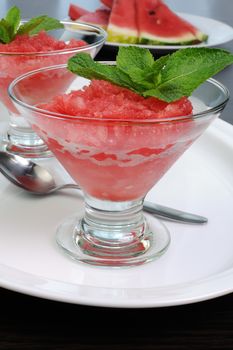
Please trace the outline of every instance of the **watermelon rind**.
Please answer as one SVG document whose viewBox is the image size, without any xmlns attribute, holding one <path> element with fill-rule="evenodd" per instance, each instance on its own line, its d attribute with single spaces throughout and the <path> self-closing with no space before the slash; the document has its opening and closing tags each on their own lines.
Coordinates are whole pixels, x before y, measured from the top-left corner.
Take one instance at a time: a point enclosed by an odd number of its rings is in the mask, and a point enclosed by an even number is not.
<svg viewBox="0 0 233 350">
<path fill-rule="evenodd" d="M 126 43 L 131 44 L 135 44 L 139 43 L 138 38 L 138 33 L 136 30 L 132 30 L 132 29 L 115 26 L 111 24 L 109 24 L 107 30 L 108 38 L 107 36 L 107 41 L 109 42 Z"/>
<path fill-rule="evenodd" d="M 198 40 L 201 42 L 206 42 L 208 39 L 208 35 L 200 31 L 197 31 L 196 34 L 197 41 Z"/>
<path fill-rule="evenodd" d="M 140 35 L 139 44 L 154 45 L 188 45 L 197 44 L 205 41 L 209 38 L 208 37 L 207 35 L 199 31 L 198 31 L 195 36 L 191 33 L 186 33 L 185 35 L 176 37 L 164 37 L 152 35 L 149 33 L 142 32 Z"/>
</svg>

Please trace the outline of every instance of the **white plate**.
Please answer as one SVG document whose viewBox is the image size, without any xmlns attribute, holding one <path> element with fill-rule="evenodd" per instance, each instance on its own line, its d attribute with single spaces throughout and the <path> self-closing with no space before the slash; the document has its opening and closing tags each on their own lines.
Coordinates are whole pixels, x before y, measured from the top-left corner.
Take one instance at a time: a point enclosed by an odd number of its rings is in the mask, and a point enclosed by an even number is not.
<svg viewBox="0 0 233 350">
<path fill-rule="evenodd" d="M 179 13 L 180 16 L 188 21 L 199 29 L 203 32 L 208 35 L 208 41 L 199 44 L 186 46 L 184 45 L 135 45 L 142 47 L 147 48 L 151 50 L 175 50 L 188 47 L 211 47 L 221 45 L 232 40 L 233 40 L 233 28 L 225 23 L 209 18 L 200 16 L 192 15 L 184 13 Z M 128 46 L 128 44 L 106 42 L 105 45 L 115 47 L 124 46 Z"/>
<path fill-rule="evenodd" d="M 23 293 L 59 301 L 88 305 L 115 307 L 158 307 L 185 304 L 213 298 L 233 291 L 233 256 L 232 252 L 233 240 L 232 230 L 233 226 L 233 126 L 217 119 L 205 133 L 179 160 L 160 182 L 148 195 L 148 199 L 171 206 L 201 214 L 209 218 L 208 225 L 191 225 L 166 222 L 171 234 L 172 242 L 167 252 L 159 259 L 143 266 L 121 269 L 94 267 L 72 261 L 57 248 L 54 237 L 57 225 L 65 218 L 81 208 L 83 204 L 80 195 L 76 191 L 45 197 L 33 197 L 10 184 L 2 176 L 0 186 L 0 286 Z M 57 167 L 57 176 L 67 181 L 69 179 L 62 169 Z M 54 169 L 54 160 L 49 160 L 46 165 Z"/>
</svg>

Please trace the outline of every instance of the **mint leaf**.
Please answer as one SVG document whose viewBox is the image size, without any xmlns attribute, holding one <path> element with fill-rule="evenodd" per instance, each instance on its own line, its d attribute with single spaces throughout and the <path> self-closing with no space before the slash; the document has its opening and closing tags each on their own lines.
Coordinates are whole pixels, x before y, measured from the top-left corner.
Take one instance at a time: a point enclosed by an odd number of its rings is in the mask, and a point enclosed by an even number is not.
<svg viewBox="0 0 233 350">
<path fill-rule="evenodd" d="M 136 67 L 135 69 L 132 65 L 127 71 L 128 74 L 134 83 L 138 84 L 141 88 L 140 91 L 144 92 L 144 91 L 149 89 L 153 89 L 156 84 L 161 81 L 161 71 L 164 67 L 169 58 L 170 55 L 167 55 L 160 58 L 155 61 L 153 61 L 153 65 L 142 70 Z"/>
<path fill-rule="evenodd" d="M 11 42 L 14 38 L 18 28 L 20 20 L 20 10 L 15 6 L 11 8 L 10 8 L 6 15 L 6 17 L 0 20 L 0 42 L 5 44 Z"/>
<path fill-rule="evenodd" d="M 154 63 L 154 59 L 152 55 L 149 50 L 143 48 L 135 47 L 137 46 L 132 46 L 130 47 L 120 47 L 116 59 L 117 67 L 125 72 L 129 71 L 132 67 L 135 68 L 142 70 L 152 67 Z"/>
<path fill-rule="evenodd" d="M 119 69 L 114 65 L 102 64 L 94 61 L 89 54 L 83 53 L 79 53 L 69 59 L 68 64 L 68 69 L 72 72 L 85 78 L 90 79 L 94 79 L 105 80 L 117 85 L 119 85 L 130 89 L 136 92 L 137 90 L 135 85 L 128 76 L 128 75 Z"/>
<path fill-rule="evenodd" d="M 64 26 L 59 20 L 49 17 L 45 15 L 39 16 L 31 19 L 27 22 L 21 25 L 20 26 L 21 17 L 19 8 L 15 6 L 11 7 L 6 15 L 6 17 L 0 20 L 0 43 L 6 44 L 10 43 L 14 39 L 16 35 L 26 34 L 33 35 L 38 34 L 41 30 L 47 31 L 55 29 L 64 28 Z"/>
<path fill-rule="evenodd" d="M 0 22 L 0 42 L 4 44 L 9 43 L 11 41 L 11 37 L 8 24 L 7 23 L 5 19 L 1 19 Z"/>
<path fill-rule="evenodd" d="M 161 73 L 163 69 L 164 69 L 170 57 L 170 53 L 169 55 L 163 56 L 156 60 L 153 65 L 150 73 L 148 72 L 147 74 L 150 79 L 152 79 L 154 84 L 159 84 L 161 80 Z"/>
<path fill-rule="evenodd" d="M 152 96 L 167 102 L 172 102 L 179 99 L 184 96 L 190 96 L 195 89 L 206 80 L 217 73 L 222 70 L 227 66 L 233 63 L 233 54 L 225 50 L 220 49 L 202 48 L 192 48 L 182 49 L 172 54 L 160 58 L 154 61 L 152 56 L 148 50 L 131 46 L 127 47 L 120 47 L 115 67 L 95 62 L 88 54 L 78 54 L 69 60 L 68 64 L 68 68 L 73 72 L 89 79 L 102 79 L 127 88 L 145 97 Z"/>
<path fill-rule="evenodd" d="M 35 17 L 30 20 L 27 22 L 21 25 L 18 31 L 18 34 L 26 34 L 33 35 L 38 34 L 41 30 L 47 31 L 55 29 L 63 28 L 65 26 L 58 20 L 44 15 L 36 17 Z"/>
<path fill-rule="evenodd" d="M 148 90 L 143 93 L 144 96 L 154 96 L 167 102 L 171 102 L 179 99 L 184 96 L 190 96 L 195 89 L 202 83 L 209 78 L 219 72 L 227 66 L 233 63 L 233 55 L 229 52 L 221 49 L 201 48 L 190 48 L 177 51 L 170 56 L 161 72 L 159 80 L 153 89 Z"/>
<path fill-rule="evenodd" d="M 8 10 L 10 11 L 8 11 L 5 19 L 7 23 L 9 26 L 11 33 L 12 37 L 14 37 L 17 32 L 20 22 L 21 16 L 19 8 L 15 6 L 13 6 L 13 7 Z"/>
<path fill-rule="evenodd" d="M 104 65 L 94 61 L 88 54 L 78 54 L 70 59 L 68 62 L 68 69 L 71 71 L 88 79 L 99 79 L 106 80 L 112 83 L 131 89 L 132 91 L 142 93 L 146 90 L 153 88 L 154 84 L 149 81 L 151 80 L 146 81 L 145 71 L 151 72 L 151 68 L 154 63 L 154 59 L 150 52 L 146 50 L 142 53 L 143 50 L 137 47 L 130 47 L 129 51 L 127 48 L 121 47 L 117 57 L 117 65 Z M 131 64 L 127 64 L 127 52 L 131 51 L 128 59 Z M 136 60 L 137 56 L 136 54 L 141 55 L 141 59 Z"/>
<path fill-rule="evenodd" d="M 152 89 L 154 86 L 153 81 L 153 77 L 151 74 L 151 70 L 144 70 L 144 71 L 136 67 L 130 67 L 127 71 L 128 78 L 132 80 L 134 84 L 138 86 L 138 92 L 139 92 L 143 93 L 145 90 Z"/>
<path fill-rule="evenodd" d="M 149 50 L 141 48 L 134 46 L 129 47 L 131 48 L 125 47 L 120 47 L 116 60 L 117 69 L 118 68 L 129 76 L 130 80 L 137 84 L 139 91 L 144 91 L 145 89 L 149 89 L 153 87 L 153 84 L 151 84 L 148 74 L 150 75 L 151 70 L 154 63 L 154 59 L 152 55 Z"/>
</svg>

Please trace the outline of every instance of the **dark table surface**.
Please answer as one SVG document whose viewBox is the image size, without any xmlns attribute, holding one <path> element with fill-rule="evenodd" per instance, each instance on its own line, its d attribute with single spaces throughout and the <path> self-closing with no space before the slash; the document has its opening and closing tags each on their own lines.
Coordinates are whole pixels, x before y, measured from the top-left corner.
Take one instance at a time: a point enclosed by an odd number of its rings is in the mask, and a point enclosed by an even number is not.
<svg viewBox="0 0 233 350">
<path fill-rule="evenodd" d="M 199 303 L 169 308 L 135 309 L 118 309 L 84 306 L 61 303 L 24 295 L 4 289 L 0 289 L 0 301 L 1 305 L 0 322 L 0 349 L 64 349 L 68 350 L 85 349 L 181 349 L 233 349 L 233 294 L 226 295 L 215 299 Z M 188 12 L 207 16 L 226 22 L 231 25 L 233 21 L 233 0 L 200 0 L 196 0 L 189 12 L 189 4 L 177 0 L 177 10 L 181 11 L 184 4 L 184 12 Z M 218 75 L 218 79 L 227 86 L 233 97 L 233 66 Z M 233 125 L 233 104 L 232 99 L 223 113 L 222 118 Z M 114 53 L 104 48 L 96 59 L 114 60 Z M 233 52 L 233 41 L 222 46 Z M 28 2 L 17 0 L 13 2 L 21 5 Z M 42 0 L 36 4 L 44 4 L 48 1 Z M 68 2 L 64 0 L 61 4 L 66 6 Z M 55 2 L 51 1 L 49 6 Z"/>
<path fill-rule="evenodd" d="M 1 308 L 0 349 L 49 349 L 60 350 L 93 349 L 110 350 L 121 349 L 144 350 L 159 349 L 168 350 L 177 349 L 181 350 L 186 349 L 192 350 L 197 349 L 227 349 L 232 350 L 233 346 L 233 295 L 225 296 L 217 299 L 191 305 L 157 309 L 120 309 L 102 308 L 65 304 L 26 296 L 1 289 Z"/>
</svg>

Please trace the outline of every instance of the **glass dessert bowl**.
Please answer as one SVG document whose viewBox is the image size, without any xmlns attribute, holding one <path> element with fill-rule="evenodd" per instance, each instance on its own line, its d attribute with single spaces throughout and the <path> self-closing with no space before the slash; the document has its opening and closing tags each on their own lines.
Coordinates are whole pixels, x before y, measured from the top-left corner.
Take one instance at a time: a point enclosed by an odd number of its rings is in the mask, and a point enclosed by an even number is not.
<svg viewBox="0 0 233 350">
<path fill-rule="evenodd" d="M 43 157 L 51 155 L 46 145 L 30 127 L 24 116 L 12 103 L 8 95 L 7 90 L 9 85 L 14 79 L 23 74 L 33 70 L 58 64 L 66 63 L 69 57 L 73 56 L 75 53 L 84 52 L 89 53 L 93 58 L 99 52 L 106 39 L 106 33 L 100 28 L 91 25 L 72 22 L 70 21 L 61 21 L 65 28 L 54 30 L 48 34 L 44 32 L 39 33 L 37 38 L 36 47 L 40 46 L 37 52 L 35 47 L 31 48 L 32 43 L 23 38 L 17 41 L 14 45 L 9 48 L 5 44 L 0 44 L 0 64 L 1 68 L 0 77 L 0 100 L 5 106 L 9 113 L 9 126 L 7 132 L 4 137 L 1 148 L 5 149 L 8 151 L 28 157 Z M 48 81 L 37 75 L 38 80 L 34 80 L 34 87 L 39 95 L 44 99 L 43 89 L 48 93 L 48 99 L 55 94 L 64 92 L 69 85 L 74 76 L 64 70 L 62 79 L 51 72 L 50 78 L 54 84 L 49 83 L 50 87 L 48 89 Z M 25 94 L 31 95 L 30 89 L 25 85 Z M 25 24 L 27 20 L 20 23 Z"/>
<path fill-rule="evenodd" d="M 100 97 L 99 105 L 109 104 L 109 116 L 99 118 L 97 105 L 93 99 L 93 115 L 89 117 L 84 114 L 72 115 L 72 108 L 85 103 L 81 96 L 71 92 L 71 95 L 56 97 L 51 104 L 47 104 L 49 84 L 43 89 L 44 101 L 41 95 L 37 98 L 37 89 L 32 81 L 42 76 L 49 81 L 51 72 L 62 78 L 67 69 L 65 64 L 32 72 L 18 78 L 10 85 L 9 93 L 17 108 L 24 115 L 32 127 L 45 142 L 64 167 L 83 190 L 85 202 L 85 211 L 67 220 L 57 230 L 57 241 L 60 247 L 74 259 L 95 265 L 110 266 L 132 266 L 148 262 L 162 255 L 169 246 L 170 238 L 168 230 L 160 221 L 149 215 L 145 217 L 142 210 L 143 200 L 148 192 L 192 143 L 199 137 L 213 120 L 218 117 L 228 101 L 229 95 L 227 89 L 216 80 L 210 79 L 196 89 L 191 98 L 182 100 L 169 106 L 166 113 L 161 111 L 162 117 L 146 118 L 146 107 L 144 107 L 145 118 L 132 118 L 132 112 L 128 106 L 129 116 L 125 114 L 114 118 L 110 115 L 115 107 L 106 101 L 106 96 Z M 85 96 L 96 98 L 104 86 L 110 95 L 111 86 L 95 81 L 92 85 L 92 90 L 85 89 Z M 83 86 L 89 84 L 88 80 L 77 76 L 66 91 L 81 90 Z M 23 92 L 25 84 L 30 88 L 32 99 Z M 184 115 L 172 116 L 177 108 L 184 111 Z M 62 105 L 67 112 L 62 114 L 58 112 Z M 190 107 L 192 102 L 193 109 L 192 115 Z"/>
</svg>

